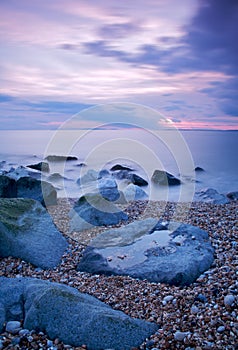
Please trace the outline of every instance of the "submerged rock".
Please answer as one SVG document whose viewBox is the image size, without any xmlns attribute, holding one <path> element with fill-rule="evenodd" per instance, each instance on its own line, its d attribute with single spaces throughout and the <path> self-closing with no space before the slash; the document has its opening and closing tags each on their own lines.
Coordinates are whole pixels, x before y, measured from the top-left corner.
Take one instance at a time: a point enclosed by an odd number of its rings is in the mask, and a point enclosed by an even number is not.
<svg viewBox="0 0 238 350">
<path fill-rule="evenodd" d="M 11 309 L 18 309 L 18 314 L 13 315 L 16 321 L 23 319 L 23 326 L 27 329 L 32 330 L 43 331 L 52 339 L 57 338 L 67 344 L 74 346 L 80 346 L 85 344 L 89 350 L 113 349 L 118 350 L 129 350 L 133 347 L 138 347 L 143 341 L 157 330 L 158 326 L 152 323 L 137 319 L 133 319 L 121 311 L 114 310 L 106 304 L 87 294 L 84 294 L 73 288 L 61 284 L 30 278 L 12 278 L 0 277 L 0 298 L 2 305 L 3 313 L 0 313 L 0 331 L 3 330 L 3 323 L 12 319 Z"/>
<path fill-rule="evenodd" d="M 4 175 L 0 175 L 0 197 L 3 198 L 12 198 L 17 197 L 17 189 L 16 182 L 15 180 Z"/>
<path fill-rule="evenodd" d="M 70 222 L 70 231 L 79 231 L 91 228 L 93 226 L 102 226 L 113 225 L 117 224 L 122 221 L 128 219 L 128 217 L 125 213 L 118 209 L 118 207 L 112 203 L 106 200 L 98 193 L 89 193 L 79 198 L 73 209 L 69 212 Z"/>
<path fill-rule="evenodd" d="M 152 176 L 151 180 L 153 183 L 161 185 L 166 186 L 180 185 L 181 184 L 181 180 L 177 178 L 173 175 L 165 171 L 161 170 L 155 170 Z"/>
<path fill-rule="evenodd" d="M 89 246 L 84 251 L 83 256 L 78 266 L 78 270 L 96 274 L 100 273 L 110 275 L 128 275 L 134 278 L 146 279 L 152 282 L 156 282 L 167 283 L 173 285 L 188 285 L 195 281 L 201 274 L 209 268 L 213 261 L 213 250 L 207 233 L 199 228 L 191 225 L 177 223 L 175 222 L 157 224 L 157 220 L 151 218 L 145 220 L 134 222 L 118 229 L 108 230 L 100 234 L 90 242 Z"/>
<path fill-rule="evenodd" d="M 40 162 L 36 164 L 29 165 L 26 167 L 33 169 L 44 172 L 48 172 L 50 171 L 49 164 L 46 162 Z"/>
<path fill-rule="evenodd" d="M 70 161 L 77 160 L 79 159 L 75 156 L 67 155 L 63 156 L 65 155 L 48 155 L 45 159 L 51 162 L 57 162 Z"/>
<path fill-rule="evenodd" d="M 200 201 L 208 203 L 217 204 L 224 204 L 229 203 L 229 202 L 228 198 L 224 195 L 217 192 L 218 191 L 212 188 L 204 188 L 206 189 L 202 189 L 199 191 L 195 192 L 194 199 L 194 201 Z"/>
<path fill-rule="evenodd" d="M 38 267 L 45 268 L 52 268 L 58 265 L 67 246 L 66 240 L 56 228 L 50 216 L 44 207 L 39 202 L 32 199 L 15 198 L 13 199 L 0 199 L 0 257 L 6 257 L 11 256 L 20 258 Z"/>
</svg>

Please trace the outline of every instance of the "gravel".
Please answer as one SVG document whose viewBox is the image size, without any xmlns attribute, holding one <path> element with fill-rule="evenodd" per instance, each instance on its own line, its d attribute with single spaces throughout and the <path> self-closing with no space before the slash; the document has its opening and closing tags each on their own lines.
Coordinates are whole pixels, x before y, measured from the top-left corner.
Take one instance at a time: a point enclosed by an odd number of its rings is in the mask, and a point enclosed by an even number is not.
<svg viewBox="0 0 238 350">
<path fill-rule="evenodd" d="M 238 245 L 236 244 L 238 231 L 238 223 L 237 219 L 238 205 L 237 201 L 222 205 L 217 205 L 206 203 L 192 203 L 186 216 L 182 213 L 181 221 L 200 227 L 208 232 L 212 243 L 215 249 L 215 260 L 211 268 L 199 277 L 192 285 L 185 287 L 173 287 L 160 283 L 151 283 L 145 280 L 139 280 L 124 276 L 112 276 L 94 275 L 75 271 L 86 244 L 100 232 L 107 229 L 103 227 L 69 235 L 68 224 L 68 213 L 74 202 L 74 199 L 58 199 L 58 205 L 48 208 L 58 228 L 65 236 L 69 243 L 68 249 L 63 257 L 62 262 L 57 268 L 45 270 L 37 268 L 22 260 L 9 257 L 0 260 L 0 275 L 8 277 L 32 277 L 66 284 L 76 288 L 81 292 L 91 294 L 115 309 L 121 310 L 130 316 L 154 322 L 159 325 L 159 330 L 149 339 L 136 350 L 155 349 L 215 349 L 238 350 L 238 313 L 237 309 L 238 295 Z M 42 332 L 38 333 L 33 330 L 24 330 L 21 323 L 17 334 L 13 334 L 5 330 L 0 336 L 0 349 L 73 349 L 80 350 L 87 349 L 86 344 L 76 348 L 63 343 L 58 339 L 50 339 Z M 142 201 L 133 203 L 123 207 L 129 217 L 131 222 L 138 218 L 143 219 L 147 217 L 162 217 L 166 220 L 174 216 L 176 209 L 176 203 L 152 202 Z"/>
</svg>

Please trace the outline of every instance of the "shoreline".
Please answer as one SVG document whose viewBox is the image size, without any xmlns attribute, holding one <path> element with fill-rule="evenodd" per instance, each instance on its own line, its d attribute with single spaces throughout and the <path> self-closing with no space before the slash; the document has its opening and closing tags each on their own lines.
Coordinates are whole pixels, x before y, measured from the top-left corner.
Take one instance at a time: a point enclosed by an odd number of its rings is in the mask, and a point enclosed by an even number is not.
<svg viewBox="0 0 238 350">
<path fill-rule="evenodd" d="M 96 235 L 107 228 L 97 228 L 83 232 L 76 236 L 76 232 L 69 236 L 67 217 L 68 213 L 75 199 L 59 198 L 56 206 L 49 207 L 48 210 L 58 228 L 65 236 L 69 243 L 69 248 L 63 257 L 61 265 L 52 270 L 41 270 L 19 259 L 9 257 L 0 260 L 0 276 L 13 277 L 33 277 L 66 284 L 76 288 L 81 292 L 91 294 L 115 309 L 119 309 L 132 317 L 139 318 L 159 324 L 159 330 L 146 343 L 141 345 L 138 349 L 207 349 L 221 349 L 234 350 L 238 349 L 238 313 L 235 306 L 225 305 L 224 298 L 228 295 L 234 295 L 237 303 L 238 293 L 237 273 L 238 269 L 238 247 L 237 240 L 238 224 L 237 219 L 238 201 L 232 201 L 227 204 L 212 204 L 197 202 L 192 202 L 187 216 L 183 218 L 185 222 L 201 228 L 207 231 L 215 251 L 215 259 L 213 265 L 192 284 L 185 287 L 177 287 L 159 283 L 152 283 L 145 280 L 139 280 L 124 276 L 115 276 L 93 275 L 76 271 L 76 267 L 81 257 L 86 244 Z M 125 209 L 129 216 L 129 222 L 150 216 L 168 219 L 174 212 L 175 202 L 168 202 L 166 206 L 164 202 L 154 202 L 141 201 L 128 203 Z M 43 334 L 32 333 L 34 341 L 26 348 L 33 349 L 40 342 L 47 348 L 47 336 Z M 86 349 L 86 347 L 72 347 L 64 345 L 58 340 L 51 340 L 56 349 Z M 0 339 L 5 336 L 5 343 L 9 345 L 3 349 L 14 349 L 11 342 L 17 337 L 5 333 L 0 335 Z M 175 332 L 189 332 L 182 342 L 176 339 Z"/>
</svg>

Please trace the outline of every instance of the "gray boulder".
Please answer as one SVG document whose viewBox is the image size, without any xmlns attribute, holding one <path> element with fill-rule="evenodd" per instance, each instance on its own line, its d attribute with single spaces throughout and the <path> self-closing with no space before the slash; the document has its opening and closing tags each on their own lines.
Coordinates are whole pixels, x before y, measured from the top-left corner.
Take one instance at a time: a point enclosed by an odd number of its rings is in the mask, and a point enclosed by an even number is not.
<svg viewBox="0 0 238 350">
<path fill-rule="evenodd" d="M 17 180 L 17 197 L 22 198 L 31 198 L 40 201 L 43 205 L 47 206 L 48 205 L 56 205 L 57 203 L 57 192 L 53 185 L 45 181 L 41 181 L 33 178 L 31 177 L 22 177 Z"/>
<path fill-rule="evenodd" d="M 97 171 L 93 169 L 89 169 L 86 173 L 77 180 L 77 184 L 81 186 L 83 186 L 89 184 L 89 183 L 97 181 L 98 177 L 98 175 L 99 175 Z"/>
<path fill-rule="evenodd" d="M 115 201 L 119 199 L 120 195 L 116 181 L 112 178 L 110 177 L 106 177 L 104 178 L 100 178 L 97 183 L 99 192 L 102 196 L 105 199 L 109 201 Z"/>
<path fill-rule="evenodd" d="M 0 298 L 4 311 L 1 316 L 0 330 L 3 330 L 3 323 L 13 319 L 18 320 L 23 319 L 23 324 L 26 329 L 46 332 L 51 339 L 59 338 L 63 342 L 72 346 L 78 346 L 85 344 L 89 350 L 111 349 L 120 350 L 129 350 L 133 347 L 137 347 L 148 337 L 155 332 L 159 328 L 155 324 L 141 320 L 132 318 L 120 311 L 115 310 L 90 295 L 81 293 L 77 290 L 67 286 L 46 281 L 28 278 L 18 278 L 14 279 L 10 278 L 0 277 Z M 18 315 L 12 315 L 12 310 L 18 308 Z"/>
<path fill-rule="evenodd" d="M 188 285 L 195 281 L 202 273 L 208 269 L 214 260 L 212 247 L 207 233 L 199 228 L 190 225 L 173 222 L 169 223 L 155 223 L 154 219 L 147 219 L 144 221 L 140 221 L 129 224 L 123 228 L 115 229 L 103 232 L 90 242 L 90 244 L 85 250 L 82 258 L 78 266 L 78 270 L 91 273 L 113 275 L 128 275 L 135 278 L 146 279 L 152 282 L 158 282 L 181 286 Z M 148 229 L 140 231 L 143 226 Z M 148 227 L 145 226 L 149 223 Z"/>
<path fill-rule="evenodd" d="M 0 197 L 3 198 L 12 198 L 17 197 L 17 189 L 16 182 L 15 180 L 4 175 L 0 175 Z"/>
<path fill-rule="evenodd" d="M 127 201 L 140 200 L 144 200 L 148 198 L 148 196 L 146 192 L 140 187 L 136 185 L 132 184 L 129 184 L 124 190 L 123 192 L 125 197 Z"/>
<path fill-rule="evenodd" d="M 212 188 L 204 188 L 206 189 L 202 189 L 199 191 L 195 192 L 194 199 L 194 201 L 210 203 L 215 204 L 224 204 L 229 203 L 229 199 L 224 195 L 217 192 L 218 191 Z"/>
<path fill-rule="evenodd" d="M 100 194 L 96 193 L 89 193 L 79 198 L 73 209 L 69 212 L 70 222 L 70 231 L 79 231 L 91 228 L 93 226 L 102 226 L 113 225 L 117 224 L 122 221 L 128 219 L 128 217 L 125 213 L 118 209 L 118 207 L 112 203 L 104 199 Z"/>
<path fill-rule="evenodd" d="M 158 184 L 164 186 L 170 186 L 179 185 L 181 184 L 181 180 L 177 178 L 173 175 L 163 170 L 155 170 L 152 176 L 151 181 L 156 184 Z"/>
<path fill-rule="evenodd" d="M 68 245 L 66 240 L 56 228 L 50 216 L 44 207 L 38 202 L 32 199 L 13 198 L 15 199 L 0 199 L 0 257 L 6 257 L 11 256 L 19 258 L 31 263 L 36 266 L 43 268 L 52 268 L 56 266 L 60 263 L 62 256 Z"/>
</svg>

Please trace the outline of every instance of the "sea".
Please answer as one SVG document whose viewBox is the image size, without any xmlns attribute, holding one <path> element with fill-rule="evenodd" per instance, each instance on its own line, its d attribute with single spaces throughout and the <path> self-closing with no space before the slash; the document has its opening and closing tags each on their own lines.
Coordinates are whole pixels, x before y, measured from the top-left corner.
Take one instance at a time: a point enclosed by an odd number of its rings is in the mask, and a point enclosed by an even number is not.
<svg viewBox="0 0 238 350">
<path fill-rule="evenodd" d="M 91 190 L 90 185 L 81 185 L 76 181 L 91 169 L 98 171 L 105 169 L 110 170 L 114 165 L 118 164 L 132 168 L 132 172 L 142 177 L 148 181 L 149 185 L 143 188 L 151 200 L 161 200 L 187 201 L 191 200 L 195 192 L 205 188 L 215 188 L 219 193 L 226 194 L 231 191 L 238 191 L 238 131 L 190 130 L 162 130 L 158 131 L 139 129 L 118 129 L 114 130 L 0 130 L 1 145 L 0 152 L 0 172 L 10 171 L 19 167 L 37 163 L 43 160 L 49 155 L 69 155 L 76 156 L 78 160 L 49 162 L 51 172 L 42 174 L 42 179 L 50 182 L 57 188 L 59 197 L 70 197 L 77 198 L 83 193 Z M 181 179 L 182 183 L 180 186 L 159 186 L 151 182 L 151 178 L 155 170 L 163 170 Z M 118 185 L 121 190 L 129 184 L 124 181 L 119 181 Z M 195 167 L 200 167 L 204 171 L 195 171 Z"/>
</svg>

